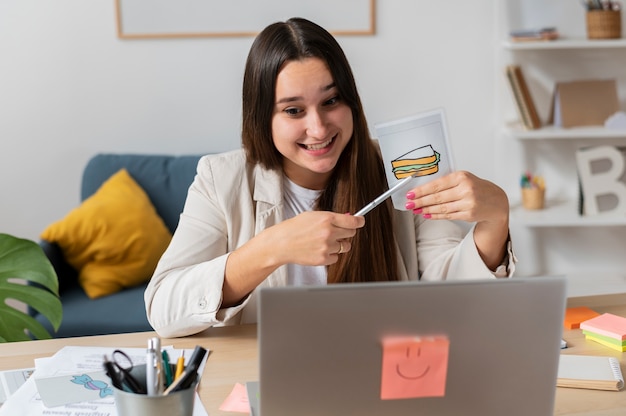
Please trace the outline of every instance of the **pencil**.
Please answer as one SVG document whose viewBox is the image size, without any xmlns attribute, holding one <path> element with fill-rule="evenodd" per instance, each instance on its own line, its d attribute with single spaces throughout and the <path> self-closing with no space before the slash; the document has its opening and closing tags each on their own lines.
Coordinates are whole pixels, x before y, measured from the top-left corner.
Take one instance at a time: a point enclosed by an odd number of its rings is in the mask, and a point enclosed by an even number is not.
<svg viewBox="0 0 626 416">
<path fill-rule="evenodd" d="M 174 381 L 178 379 L 180 377 L 184 370 L 184 351 L 185 350 L 181 351 L 181 354 L 177 361 L 175 372 Z"/>
</svg>

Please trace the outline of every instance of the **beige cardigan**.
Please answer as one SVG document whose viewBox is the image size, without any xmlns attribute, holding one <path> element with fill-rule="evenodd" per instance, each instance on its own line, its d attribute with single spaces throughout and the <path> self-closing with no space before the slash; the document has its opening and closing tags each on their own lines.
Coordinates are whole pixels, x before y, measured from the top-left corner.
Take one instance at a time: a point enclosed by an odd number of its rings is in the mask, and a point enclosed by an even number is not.
<svg viewBox="0 0 626 416">
<path fill-rule="evenodd" d="M 213 325 L 228 325 L 256 322 L 257 294 L 260 287 L 286 286 L 286 266 L 278 268 L 237 307 L 221 308 L 222 290 L 226 260 L 230 253 L 263 230 L 283 221 L 282 188 L 282 174 L 247 164 L 242 149 L 216 155 L 204 156 L 199 162 L 195 179 L 190 187 L 184 209 L 170 245 L 162 257 L 145 292 L 145 301 L 148 320 L 161 337 L 185 336 L 199 332 Z M 513 254 L 510 247 L 507 262 L 494 273 L 486 267 L 478 253 L 472 237 L 473 227 L 468 232 L 452 221 L 426 220 L 409 212 L 396 211 L 395 226 L 396 244 L 402 280 L 418 280 L 469 279 L 510 276 L 514 270 Z"/>
</svg>

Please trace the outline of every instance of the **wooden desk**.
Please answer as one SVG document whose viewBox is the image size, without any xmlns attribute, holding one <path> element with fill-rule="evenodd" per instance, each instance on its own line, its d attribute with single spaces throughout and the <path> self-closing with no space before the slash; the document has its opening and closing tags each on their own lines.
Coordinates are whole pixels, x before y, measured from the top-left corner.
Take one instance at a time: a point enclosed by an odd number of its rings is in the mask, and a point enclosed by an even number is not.
<svg viewBox="0 0 626 416">
<path fill-rule="evenodd" d="M 196 345 L 201 345 L 211 351 L 205 368 L 199 390 L 200 398 L 210 416 L 231 415 L 233 413 L 219 412 L 219 407 L 230 392 L 235 384 L 258 380 L 258 347 L 255 324 L 235 327 L 212 328 L 197 335 L 183 338 L 162 340 L 162 345 L 191 349 Z M 152 332 L 125 334 L 0 344 L 0 370 L 34 367 L 34 358 L 51 356 L 64 346 L 145 347 L 148 338 L 156 334 Z M 556 393 L 555 415 L 598 416 L 626 415 L 626 390 L 618 392 L 577 389 L 557 388 Z M 565 331 L 563 337 L 568 343 L 569 348 L 563 350 L 563 354 L 591 354 L 616 356 L 620 360 L 623 373 L 626 374 L 626 358 L 619 352 L 585 340 L 580 330 Z M 626 317 L 626 294 L 622 294 L 569 299 L 568 306 L 588 306 L 599 312 L 610 312 Z"/>
<path fill-rule="evenodd" d="M 235 327 L 212 328 L 194 336 L 170 339 L 162 338 L 162 345 L 180 348 L 192 349 L 198 344 L 210 350 L 198 392 L 206 410 L 210 416 L 233 415 L 233 413 L 219 411 L 219 407 L 231 391 L 235 384 L 258 380 L 258 352 L 256 325 L 244 325 Z M 0 344 L 0 370 L 34 367 L 34 359 L 51 356 L 65 346 L 131 347 L 146 348 L 147 339 L 157 334 L 153 332 L 138 333 L 59 339 L 22 342 Z"/>
</svg>

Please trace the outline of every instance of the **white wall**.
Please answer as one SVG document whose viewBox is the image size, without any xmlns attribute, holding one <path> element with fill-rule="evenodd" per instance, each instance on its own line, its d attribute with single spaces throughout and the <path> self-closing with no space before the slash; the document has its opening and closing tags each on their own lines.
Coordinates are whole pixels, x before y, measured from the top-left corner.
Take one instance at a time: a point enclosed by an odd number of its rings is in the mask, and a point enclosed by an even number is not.
<svg viewBox="0 0 626 416">
<path fill-rule="evenodd" d="M 116 37 L 114 0 L 1 0 L 0 9 L 0 231 L 36 240 L 40 232 L 50 223 L 61 218 L 79 203 L 79 177 L 88 159 L 97 152 L 196 153 L 223 151 L 239 147 L 241 81 L 244 63 L 252 38 L 144 40 L 121 40 Z M 494 135 L 494 86 L 495 68 L 494 2 L 490 0 L 451 3 L 420 0 L 377 0 L 377 35 L 339 38 L 353 66 L 370 124 L 441 106 L 446 109 L 453 150 L 458 167 L 494 180 L 491 160 Z"/>
</svg>

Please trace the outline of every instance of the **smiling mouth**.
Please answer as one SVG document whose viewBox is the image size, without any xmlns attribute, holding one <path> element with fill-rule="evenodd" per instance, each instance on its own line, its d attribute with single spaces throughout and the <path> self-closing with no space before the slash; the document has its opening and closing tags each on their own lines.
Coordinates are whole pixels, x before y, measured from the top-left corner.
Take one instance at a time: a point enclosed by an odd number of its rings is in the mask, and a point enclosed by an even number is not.
<svg viewBox="0 0 626 416">
<path fill-rule="evenodd" d="M 328 146 L 332 143 L 335 137 L 334 137 L 329 140 L 325 142 L 317 144 L 307 145 L 309 144 L 300 144 L 300 146 L 307 150 L 313 151 L 320 150 L 327 147 Z"/>
<path fill-rule="evenodd" d="M 405 379 L 410 380 L 416 380 L 422 378 L 429 372 L 430 368 L 429 364 L 422 373 L 417 375 L 411 375 L 405 374 L 401 371 L 399 363 L 397 366 L 396 364 L 396 371 L 399 376 Z"/>
</svg>

